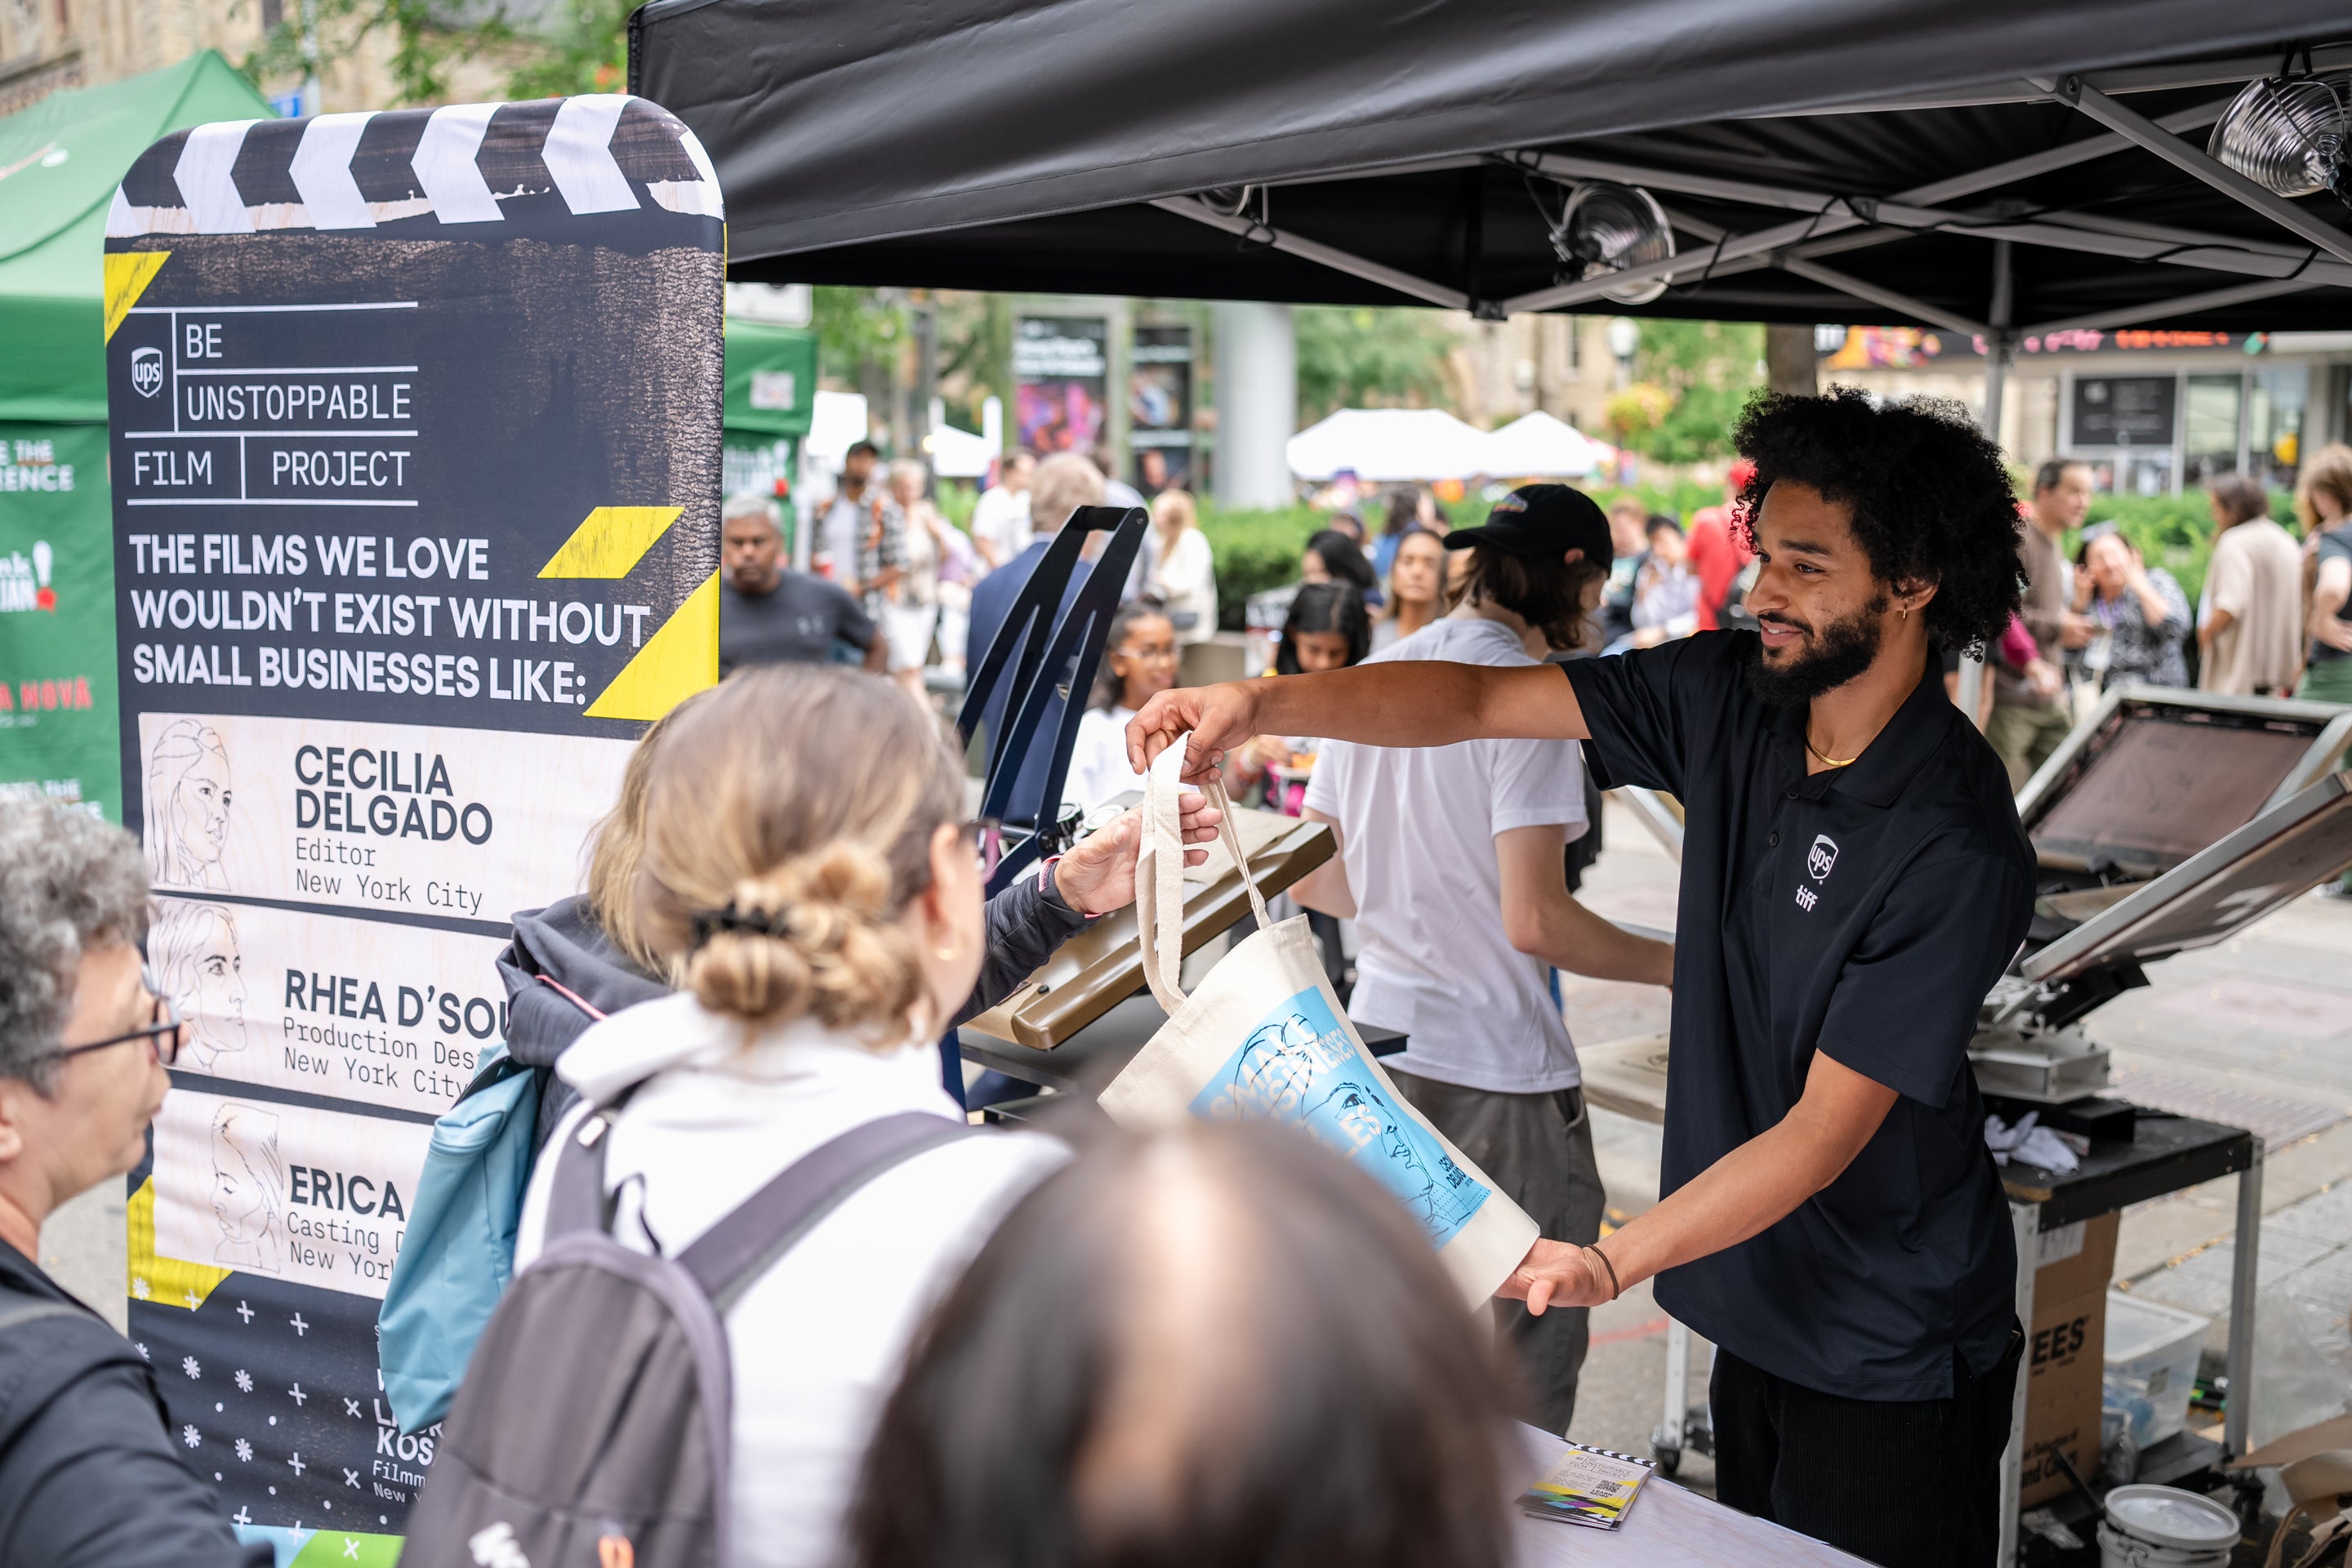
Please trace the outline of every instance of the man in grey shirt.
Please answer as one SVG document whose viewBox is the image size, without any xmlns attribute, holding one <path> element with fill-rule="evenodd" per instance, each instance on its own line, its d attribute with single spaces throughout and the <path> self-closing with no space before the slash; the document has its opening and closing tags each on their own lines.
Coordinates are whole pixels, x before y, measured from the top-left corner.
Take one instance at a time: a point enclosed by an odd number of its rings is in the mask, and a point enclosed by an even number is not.
<svg viewBox="0 0 2352 1568">
<path fill-rule="evenodd" d="M 773 501 L 755 493 L 732 497 L 723 510 L 719 647 L 721 677 L 742 666 L 784 662 L 832 663 L 842 645 L 862 650 L 864 668 L 879 673 L 884 669 L 888 644 L 849 593 L 832 582 L 782 566 L 778 510 Z"/>
</svg>

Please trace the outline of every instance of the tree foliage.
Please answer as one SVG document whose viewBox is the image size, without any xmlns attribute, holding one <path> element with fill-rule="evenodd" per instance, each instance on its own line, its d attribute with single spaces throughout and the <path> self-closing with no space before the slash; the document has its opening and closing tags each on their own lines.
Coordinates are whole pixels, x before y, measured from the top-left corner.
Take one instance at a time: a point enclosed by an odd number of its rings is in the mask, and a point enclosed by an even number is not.
<svg viewBox="0 0 2352 1568">
<path fill-rule="evenodd" d="M 1604 416 L 1612 439 L 1618 445 L 1643 451 L 1675 409 L 1675 395 L 1654 382 L 1636 382 L 1609 397 L 1604 406 Z"/>
<path fill-rule="evenodd" d="M 641 0 L 562 0 L 535 35 L 530 47 L 509 75 L 507 90 L 511 98 L 521 99 L 624 90 L 627 77 L 625 26 L 628 15 Z"/>
<path fill-rule="evenodd" d="M 866 365 L 895 363 L 908 341 L 910 328 L 902 290 L 820 285 L 813 289 L 812 326 L 819 337 L 820 374 L 857 384 Z"/>
<path fill-rule="evenodd" d="M 1681 464 L 1729 455 L 1730 434 L 1742 405 L 1763 380 L 1764 331 L 1761 324 L 1656 319 L 1642 320 L 1634 365 L 1638 381 L 1664 390 L 1671 400 L 1670 408 L 1647 431 L 1624 437 L 1626 443 L 1658 461 Z"/>
<path fill-rule="evenodd" d="M 1298 307 L 1294 315 L 1300 423 L 1312 423 L 1342 407 L 1425 405 L 1441 401 L 1446 390 L 1446 361 L 1454 341 L 1435 312 L 1413 308 Z"/>
<path fill-rule="evenodd" d="M 258 46 L 239 63 L 242 72 L 258 87 L 265 79 L 300 78 L 314 68 L 326 70 L 357 54 L 373 39 L 388 39 L 395 103 L 410 106 L 443 102 L 449 89 L 448 70 L 454 61 L 510 46 L 515 35 L 501 7 L 468 18 L 437 0 L 310 0 L 307 6 L 298 0 L 285 7 L 284 19 L 265 32 Z"/>
<path fill-rule="evenodd" d="M 284 17 L 240 63 L 244 74 L 257 84 L 302 76 L 314 67 L 323 71 L 352 58 L 373 40 L 388 40 L 395 104 L 423 106 L 447 101 L 456 63 L 487 58 L 505 66 L 504 95 L 515 100 L 622 89 L 626 78 L 625 22 L 636 0 L 560 0 L 525 22 L 510 15 L 506 0 L 288 0 Z"/>
</svg>

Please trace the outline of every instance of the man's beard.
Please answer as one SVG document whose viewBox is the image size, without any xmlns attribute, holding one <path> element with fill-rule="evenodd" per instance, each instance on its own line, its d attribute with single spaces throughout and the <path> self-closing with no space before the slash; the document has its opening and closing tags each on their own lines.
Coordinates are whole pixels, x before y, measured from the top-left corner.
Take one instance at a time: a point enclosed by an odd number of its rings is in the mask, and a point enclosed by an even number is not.
<svg viewBox="0 0 2352 1568">
<path fill-rule="evenodd" d="M 1791 660 L 1776 666 L 1765 658 L 1760 643 L 1746 674 L 1750 691 L 1765 702 L 1779 706 L 1803 704 L 1859 677 L 1874 662 L 1882 644 L 1885 599 L 1881 598 L 1851 616 L 1829 623 L 1812 635 L 1811 647 Z"/>
</svg>

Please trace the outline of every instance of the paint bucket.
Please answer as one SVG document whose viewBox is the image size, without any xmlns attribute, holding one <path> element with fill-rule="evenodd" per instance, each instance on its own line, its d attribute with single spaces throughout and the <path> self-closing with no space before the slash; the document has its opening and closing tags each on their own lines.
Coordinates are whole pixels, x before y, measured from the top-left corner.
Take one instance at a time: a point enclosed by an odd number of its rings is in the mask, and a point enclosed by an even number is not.
<svg viewBox="0 0 2352 1568">
<path fill-rule="evenodd" d="M 2239 1520 L 2228 1508 L 2205 1497 L 2178 1489 L 2154 1485 L 2133 1485 L 2116 1488 L 2106 1498 L 2104 1515 L 2096 1532 L 2102 1568 L 2226 1568 L 2241 1534 Z"/>
</svg>

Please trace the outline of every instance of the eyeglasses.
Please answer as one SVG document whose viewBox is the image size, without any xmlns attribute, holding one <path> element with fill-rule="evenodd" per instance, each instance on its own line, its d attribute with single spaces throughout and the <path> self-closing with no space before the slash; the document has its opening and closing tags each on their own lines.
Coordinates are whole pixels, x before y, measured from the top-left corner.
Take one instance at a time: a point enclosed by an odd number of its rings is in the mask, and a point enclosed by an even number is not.
<svg viewBox="0 0 2352 1568">
<path fill-rule="evenodd" d="M 50 1054 L 51 1060 L 62 1060 L 134 1041 L 148 1041 L 158 1063 L 167 1068 L 174 1064 L 184 1037 L 185 1023 L 180 1019 L 171 1003 L 158 994 L 152 973 L 142 969 L 142 985 L 153 1001 L 152 1019 L 146 1026 L 101 1040 L 63 1048 Z"/>
<path fill-rule="evenodd" d="M 1001 825 L 996 819 L 978 818 L 962 823 L 962 831 L 974 844 L 980 873 L 983 885 L 992 878 L 1003 857 L 1003 839 Z"/>
</svg>

